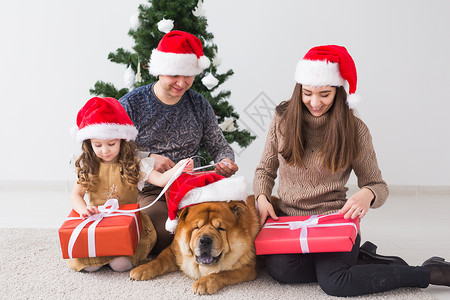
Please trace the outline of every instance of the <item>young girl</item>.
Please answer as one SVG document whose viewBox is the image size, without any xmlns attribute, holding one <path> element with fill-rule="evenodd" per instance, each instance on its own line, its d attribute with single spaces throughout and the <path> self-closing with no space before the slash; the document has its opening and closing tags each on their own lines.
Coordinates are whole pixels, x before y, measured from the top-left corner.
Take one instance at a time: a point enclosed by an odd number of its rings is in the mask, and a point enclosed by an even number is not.
<svg viewBox="0 0 450 300">
<path fill-rule="evenodd" d="M 137 135 L 137 130 L 121 105 L 116 99 L 94 97 L 88 101 L 78 113 L 76 137 L 78 141 L 82 143 L 82 153 L 75 163 L 78 179 L 73 188 L 70 199 L 73 209 L 83 217 L 99 213 L 97 206 L 102 205 L 109 199 L 119 199 L 119 205 L 137 203 L 138 188 L 142 189 L 145 181 L 161 187 L 165 186 L 174 173 L 186 160 L 182 160 L 171 169 L 163 173 L 153 170 L 153 159 L 145 157 L 139 160 L 134 142 Z M 134 256 L 78 258 L 68 261 L 70 267 L 77 271 L 83 270 L 91 272 L 99 269 L 104 265 L 109 264 L 114 271 L 123 272 L 148 261 L 147 257 L 156 242 L 156 232 L 150 219 L 146 214 L 141 214 L 143 229 Z M 84 199 L 86 192 L 89 196 L 89 204 L 87 205 Z"/>
<path fill-rule="evenodd" d="M 352 58 L 344 47 L 332 45 L 312 48 L 298 64 L 295 75 L 297 83 L 291 99 L 281 103 L 278 107 L 267 136 L 266 143 L 260 163 L 255 172 L 254 193 L 257 198 L 260 222 L 264 223 L 267 217 L 278 218 L 272 205 L 269 200 L 279 170 L 279 181 L 278 194 L 280 201 L 278 214 L 291 216 L 325 214 L 340 212 L 346 218 L 363 218 L 370 208 L 377 208 L 384 204 L 388 195 L 388 188 L 381 175 L 369 131 L 365 124 L 355 116 L 352 109 L 358 99 L 355 94 L 357 81 L 356 68 Z M 373 264 L 357 265 L 360 240 L 359 234 L 351 252 L 333 253 L 287 254 L 267 255 L 266 264 L 269 274 L 276 280 L 283 283 L 295 283 L 318 282 L 320 286 L 327 294 L 335 296 L 355 296 L 385 291 L 401 287 L 426 287 L 430 284 L 450 285 L 450 263 L 436 257 L 428 260 L 420 267 L 401 265 Z M 345 186 L 352 170 L 356 173 L 360 190 L 347 200 Z M 348 84 L 349 94 L 343 87 Z"/>
</svg>

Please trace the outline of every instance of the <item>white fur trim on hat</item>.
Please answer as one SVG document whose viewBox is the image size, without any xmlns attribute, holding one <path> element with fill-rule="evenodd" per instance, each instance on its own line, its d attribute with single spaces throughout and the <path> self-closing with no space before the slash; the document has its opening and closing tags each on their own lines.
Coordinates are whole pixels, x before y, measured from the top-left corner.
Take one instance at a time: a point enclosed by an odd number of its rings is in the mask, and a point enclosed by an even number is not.
<svg viewBox="0 0 450 300">
<path fill-rule="evenodd" d="M 346 86 L 346 80 L 342 77 L 340 73 L 339 64 L 325 61 L 309 60 L 300 60 L 297 64 L 295 75 L 295 79 L 298 83 L 306 85 L 317 86 Z"/>
<path fill-rule="evenodd" d="M 195 188 L 189 191 L 183 198 L 178 205 L 178 210 L 179 210 L 192 205 L 207 202 L 226 202 L 236 200 L 245 201 L 247 197 L 247 188 L 244 176 L 238 176 L 240 177 L 226 178 L 215 182 L 202 187 Z M 175 233 L 179 221 L 178 217 L 171 221 L 169 217 L 166 221 L 165 226 L 166 230 L 171 233 Z"/>
<path fill-rule="evenodd" d="M 87 139 L 100 139 L 104 140 L 111 139 L 124 139 L 128 141 L 136 139 L 138 131 L 133 125 L 111 124 L 94 124 L 96 125 L 87 126 L 81 129 L 76 132 L 76 140 L 80 143 Z"/>
<path fill-rule="evenodd" d="M 185 195 L 178 205 L 178 210 L 188 206 L 200 203 L 207 202 L 219 202 L 235 200 L 240 200 L 245 201 L 247 196 L 247 189 L 245 179 L 242 175 L 238 177 L 226 178 L 207 185 L 202 187 L 192 189 Z"/>
<path fill-rule="evenodd" d="M 188 54 L 182 54 L 166 52 L 162 52 L 156 49 L 155 48 L 152 52 L 149 65 L 149 73 L 155 76 L 162 75 L 169 75 L 174 76 L 178 75 L 187 76 L 191 76 L 200 74 L 203 71 L 204 67 L 200 66 L 199 61 L 196 55 L 192 53 Z"/>
</svg>

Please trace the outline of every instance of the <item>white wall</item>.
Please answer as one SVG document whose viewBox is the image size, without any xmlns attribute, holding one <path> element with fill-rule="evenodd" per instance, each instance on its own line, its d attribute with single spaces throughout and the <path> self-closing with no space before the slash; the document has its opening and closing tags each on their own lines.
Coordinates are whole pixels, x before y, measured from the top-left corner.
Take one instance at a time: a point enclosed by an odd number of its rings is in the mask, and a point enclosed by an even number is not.
<svg viewBox="0 0 450 300">
<path fill-rule="evenodd" d="M 336 44 L 345 45 L 356 62 L 359 78 L 357 91 L 364 99 L 357 112 L 370 128 L 384 178 L 391 185 L 450 186 L 450 120 L 447 115 L 450 108 L 448 85 L 450 81 L 450 41 L 448 37 L 450 1 L 405 1 L 376 0 L 370 1 L 335 1 L 329 0 L 309 1 L 287 0 L 282 1 L 252 0 L 243 1 L 233 0 L 221 1 L 205 0 L 209 29 L 215 36 L 214 42 L 218 45 L 223 70 L 231 68 L 236 74 L 222 86 L 232 91 L 231 103 L 241 115 L 242 126 L 246 126 L 259 137 L 250 147 L 238 152 L 239 173 L 251 181 L 261 154 L 271 113 L 262 107 L 265 101 L 270 108 L 289 97 L 293 89 L 295 65 L 308 49 L 318 44 Z M 20 1 L 4 1 L 0 4 L 1 58 L 0 78 L 2 111 L 0 121 L 0 180 L 66 181 L 75 179 L 69 167 L 70 153 L 78 151 L 78 147 L 69 134 L 69 129 L 75 122 L 76 113 L 89 98 L 89 90 L 97 80 L 109 81 L 122 88 L 125 67 L 107 61 L 108 53 L 120 47 L 131 49 L 133 41 L 126 35 L 130 25 L 129 20 L 143 1 L 68 1 L 50 0 L 38 1 L 24 0 Z M 256 109 L 269 115 L 265 118 L 252 115 Z"/>
</svg>

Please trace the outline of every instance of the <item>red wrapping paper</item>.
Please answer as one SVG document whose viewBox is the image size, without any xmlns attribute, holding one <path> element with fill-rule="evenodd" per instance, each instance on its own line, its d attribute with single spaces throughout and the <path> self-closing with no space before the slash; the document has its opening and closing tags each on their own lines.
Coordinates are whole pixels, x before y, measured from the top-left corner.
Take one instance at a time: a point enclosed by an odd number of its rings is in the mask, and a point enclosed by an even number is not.
<svg viewBox="0 0 450 300">
<path fill-rule="evenodd" d="M 355 219 L 344 219 L 342 214 L 333 214 L 331 215 L 319 215 L 318 225 L 344 224 L 354 224 L 354 226 L 350 225 L 341 225 L 334 227 L 316 227 L 312 226 L 307 228 L 307 232 L 306 241 L 309 249 L 305 252 L 300 243 L 300 234 L 303 229 L 290 230 L 289 228 L 273 228 L 263 227 L 255 241 L 256 255 L 275 254 L 304 253 L 335 252 L 350 252 L 354 244 L 359 228 L 359 218 Z M 269 218 L 266 224 L 274 223 L 278 224 L 286 222 L 299 221 L 304 221 L 310 218 L 310 216 L 290 216 L 286 217 L 281 217 L 276 221 Z"/>
<path fill-rule="evenodd" d="M 137 217 L 139 229 L 136 226 L 136 222 L 133 216 L 121 216 L 104 217 L 98 224 L 95 230 L 95 242 L 96 256 L 121 256 L 134 255 L 139 239 L 138 233 L 142 232 L 142 225 L 139 211 L 134 213 Z M 73 231 L 84 219 L 77 219 L 75 220 L 66 220 L 59 229 L 59 234 L 62 253 L 64 259 L 69 258 L 68 251 L 69 240 Z M 88 228 L 92 223 L 91 221 L 83 228 L 74 245 L 71 255 L 75 258 L 89 257 L 88 246 Z M 119 210 L 133 210 L 139 208 L 139 204 L 119 205 Z M 68 217 L 79 217 L 79 214 L 72 210 Z"/>
</svg>

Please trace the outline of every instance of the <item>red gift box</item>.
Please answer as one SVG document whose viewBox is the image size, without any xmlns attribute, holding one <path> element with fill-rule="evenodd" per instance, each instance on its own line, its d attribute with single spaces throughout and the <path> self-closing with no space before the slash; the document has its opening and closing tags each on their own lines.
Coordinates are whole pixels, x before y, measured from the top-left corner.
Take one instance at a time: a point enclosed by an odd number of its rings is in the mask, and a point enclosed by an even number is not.
<svg viewBox="0 0 450 300">
<path fill-rule="evenodd" d="M 72 254 L 72 258 L 110 256 L 119 256 L 134 255 L 139 239 L 142 228 L 141 220 L 139 211 L 133 212 L 122 212 L 126 210 L 134 210 L 139 208 L 139 204 L 117 205 L 119 211 L 108 211 L 108 208 L 101 214 L 94 215 L 94 220 L 88 222 L 82 228 L 73 245 Z M 72 210 L 69 215 L 67 220 L 63 223 L 59 230 L 59 235 L 63 258 L 70 258 L 69 250 L 70 246 L 70 240 L 73 233 L 80 229 L 76 229 L 82 222 L 86 222 L 88 219 L 82 219 L 79 214 Z M 93 228 L 89 229 L 94 223 L 98 223 Z"/>
<path fill-rule="evenodd" d="M 275 254 L 302 253 L 337 252 L 350 252 L 354 244 L 359 228 L 359 218 L 353 219 L 344 219 L 343 215 L 339 214 L 333 214 L 329 215 L 305 216 L 295 216 L 281 217 L 276 221 L 270 218 L 268 220 L 255 240 L 256 255 Z"/>
</svg>

